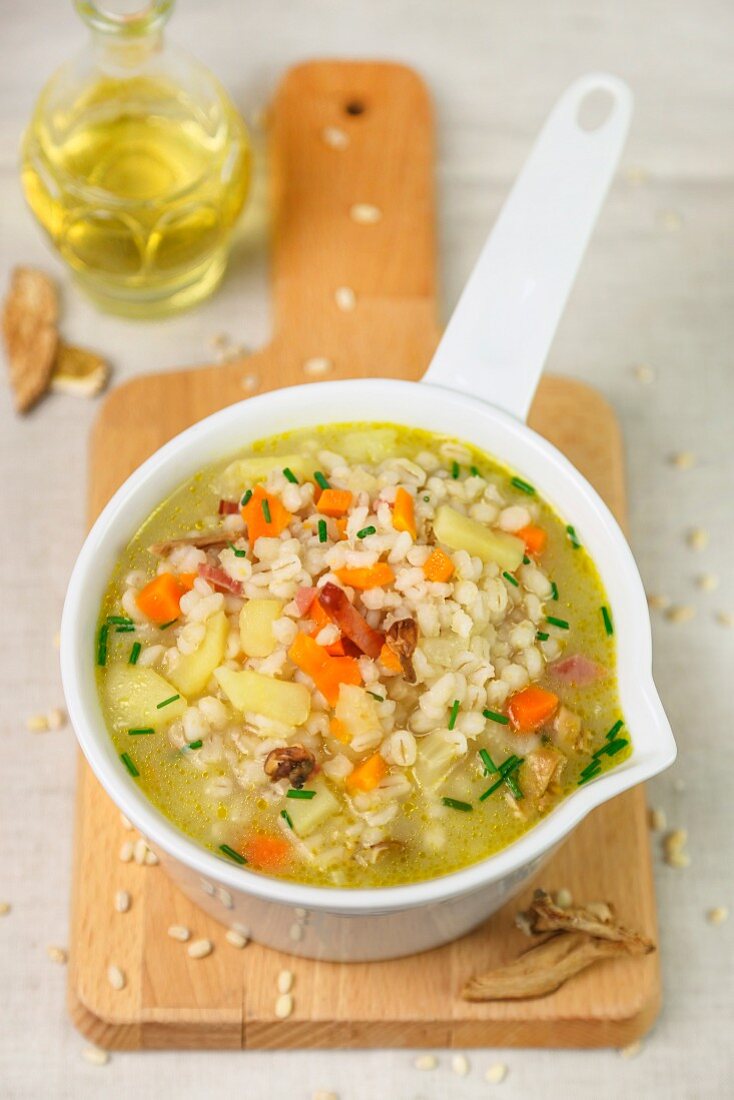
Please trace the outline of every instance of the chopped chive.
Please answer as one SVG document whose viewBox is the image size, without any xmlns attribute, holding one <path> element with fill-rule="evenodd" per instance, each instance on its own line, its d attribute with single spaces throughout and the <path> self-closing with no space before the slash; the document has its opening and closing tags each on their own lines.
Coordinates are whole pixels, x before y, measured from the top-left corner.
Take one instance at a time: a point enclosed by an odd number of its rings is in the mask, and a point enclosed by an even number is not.
<svg viewBox="0 0 734 1100">
<path fill-rule="evenodd" d="M 135 778 L 140 774 L 135 764 L 130 756 L 127 752 L 120 753 L 120 758 L 131 776 Z"/>
<path fill-rule="evenodd" d="M 241 507 L 245 507 L 249 502 L 252 497 L 253 493 L 251 489 L 248 489 L 243 496 L 241 500 Z"/>
<path fill-rule="evenodd" d="M 497 770 L 496 766 L 493 771 L 500 774 L 498 780 L 480 796 L 479 801 L 484 801 L 500 787 L 504 783 L 507 785 L 514 797 L 519 799 L 523 797 L 523 793 L 517 784 L 512 774 L 520 765 L 524 761 L 513 753 Z M 487 757 L 491 763 L 491 758 L 487 753 Z"/>
<path fill-rule="evenodd" d="M 526 565 L 531 563 L 531 560 L 527 554 L 523 554 L 523 564 L 527 564 Z"/>
<path fill-rule="evenodd" d="M 617 733 L 621 730 L 624 724 L 623 720 L 619 719 L 614 724 L 605 736 L 607 740 L 612 740 L 616 737 Z"/>
<path fill-rule="evenodd" d="M 551 599 L 557 602 L 558 598 L 558 590 L 557 585 L 555 581 L 551 581 Z"/>
<path fill-rule="evenodd" d="M 534 487 L 517 476 L 511 479 L 511 484 L 516 488 L 529 495 L 534 495 L 536 491 Z"/>
<path fill-rule="evenodd" d="M 128 729 L 128 735 L 132 736 L 141 735 L 151 735 L 155 733 L 155 729 L 151 727 L 146 728 L 134 728 Z"/>
<path fill-rule="evenodd" d="M 581 773 L 577 785 L 582 785 L 600 773 L 601 769 L 601 764 L 598 759 L 594 759 Z"/>
<path fill-rule="evenodd" d="M 322 472 L 316 471 L 314 475 L 314 479 L 322 490 L 328 489 L 330 487 L 328 481 Z"/>
<path fill-rule="evenodd" d="M 111 615 L 107 617 L 106 622 L 115 625 L 134 625 L 132 619 L 124 616 Z"/>
<path fill-rule="evenodd" d="M 178 621 L 178 617 L 175 618 L 160 625 L 159 629 L 162 631 L 167 629 L 173 625 Z"/>
<path fill-rule="evenodd" d="M 423 501 L 426 502 L 430 502 L 430 496 L 428 495 L 424 495 L 423 497 Z"/>
<path fill-rule="evenodd" d="M 484 717 L 497 723 L 504 725 L 508 724 L 509 718 L 503 714 L 486 709 L 483 712 Z"/>
<path fill-rule="evenodd" d="M 286 467 L 287 468 L 283 468 L 283 474 L 290 483 L 294 484 L 298 484 L 298 479 L 290 468 Z"/>
<path fill-rule="evenodd" d="M 448 729 L 451 731 L 454 729 L 458 715 L 460 706 L 459 700 L 454 700 L 451 709 L 448 725 Z"/>
<path fill-rule="evenodd" d="M 135 632 L 136 628 L 134 624 L 125 624 L 117 625 L 115 629 L 115 633 L 128 633 Z"/>
<path fill-rule="evenodd" d="M 479 750 L 479 755 L 482 760 L 485 770 L 487 774 L 498 773 L 499 769 L 494 763 L 488 751 L 484 748 Z"/>
<path fill-rule="evenodd" d="M 109 629 L 109 624 L 104 624 L 100 629 L 98 640 L 97 653 L 97 663 L 100 667 L 106 665 L 107 653 L 107 645 Z"/>
<path fill-rule="evenodd" d="M 366 693 L 376 700 L 381 702 L 385 701 L 384 697 L 379 695 L 374 692 L 368 690 Z"/>
<path fill-rule="evenodd" d="M 286 792 L 286 797 L 296 799 L 310 800 L 310 799 L 314 798 L 317 792 L 313 790 L 308 790 L 292 788 Z"/>
<path fill-rule="evenodd" d="M 327 525 L 325 519 L 320 519 L 318 522 L 318 535 L 320 543 L 325 543 L 328 537 L 327 530 Z"/>
<path fill-rule="evenodd" d="M 549 639 L 549 633 L 542 631 L 536 631 L 536 640 L 541 641 L 545 641 Z"/>
<path fill-rule="evenodd" d="M 176 701 L 181 698 L 180 694 L 176 694 L 172 696 L 161 702 L 156 705 L 156 709 L 161 709 L 166 706 Z"/>
<path fill-rule="evenodd" d="M 203 745 L 203 741 L 199 739 L 188 743 L 186 747 L 190 750 L 195 750 L 201 748 Z"/>
<path fill-rule="evenodd" d="M 268 500 L 262 497 L 261 503 L 261 507 L 263 515 L 267 524 L 269 524 L 272 522 L 270 508 Z"/>
<path fill-rule="evenodd" d="M 581 548 L 581 544 L 578 539 L 577 535 L 573 526 L 567 524 L 566 531 L 571 542 L 573 549 Z"/>
<path fill-rule="evenodd" d="M 554 616 L 546 616 L 546 622 L 559 628 L 560 629 L 569 630 L 569 624 L 566 620 L 558 618 Z"/>
<path fill-rule="evenodd" d="M 232 542 L 228 542 L 228 546 L 232 551 L 235 557 L 242 558 L 246 557 L 246 550 L 237 548 Z"/>
<path fill-rule="evenodd" d="M 362 539 L 367 537 L 376 533 L 376 528 L 374 525 L 370 525 L 357 532 L 357 538 Z"/>
<path fill-rule="evenodd" d="M 293 823 L 291 818 L 289 814 L 285 808 L 280 811 L 280 816 L 285 820 L 291 830 L 293 830 Z"/>
<path fill-rule="evenodd" d="M 478 467 L 474 465 L 473 464 L 470 468 L 470 472 L 472 476 L 481 476 Z"/>
<path fill-rule="evenodd" d="M 606 606 L 601 606 L 601 612 L 607 636 L 612 636 L 614 632 L 613 624 L 609 610 Z"/>
<path fill-rule="evenodd" d="M 443 805 L 456 810 L 464 812 L 470 812 L 474 809 L 471 804 L 445 796 L 442 799 Z"/>
<path fill-rule="evenodd" d="M 460 474 L 460 467 L 458 461 L 454 460 L 452 464 L 452 468 L 451 473 L 453 479 L 458 479 Z"/>
<path fill-rule="evenodd" d="M 141 643 L 137 640 L 133 645 L 131 649 L 129 658 L 128 663 L 132 665 L 138 664 L 137 663 L 142 647 Z"/>
<path fill-rule="evenodd" d="M 247 862 L 246 858 L 226 844 L 219 845 L 219 850 L 222 852 L 235 862 L 241 865 L 246 864 Z"/>
<path fill-rule="evenodd" d="M 503 571 L 503 577 L 510 583 L 515 587 L 519 587 L 519 583 L 517 579 L 513 575 L 507 571 Z"/>
<path fill-rule="evenodd" d="M 628 740 L 623 738 L 622 738 L 607 742 L 592 755 L 596 759 L 602 755 L 606 755 L 610 757 L 615 755 L 628 745 Z"/>
</svg>

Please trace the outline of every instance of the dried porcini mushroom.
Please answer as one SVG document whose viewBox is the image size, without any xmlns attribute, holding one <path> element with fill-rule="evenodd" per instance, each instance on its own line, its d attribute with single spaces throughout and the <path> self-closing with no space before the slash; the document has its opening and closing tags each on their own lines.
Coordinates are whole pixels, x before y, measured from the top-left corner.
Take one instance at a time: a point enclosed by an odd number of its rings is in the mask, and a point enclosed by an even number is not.
<svg viewBox="0 0 734 1100">
<path fill-rule="evenodd" d="M 656 949 L 651 941 L 615 921 L 612 907 L 604 903 L 593 903 L 588 906 L 560 908 L 544 890 L 537 890 L 529 909 L 518 914 L 515 921 L 524 933 L 533 936 L 548 932 L 552 934 L 509 964 L 471 978 L 462 991 L 463 998 L 472 1001 L 484 1001 L 533 998 L 549 994 L 561 987 L 567 980 L 596 962 L 604 959 L 625 956 L 645 956 Z"/>
<path fill-rule="evenodd" d="M 45 273 L 30 267 L 18 267 L 12 272 L 10 288 L 4 304 L 2 324 L 11 384 L 14 392 L 17 412 L 26 413 L 50 388 L 56 391 L 91 396 L 100 392 L 108 380 L 109 368 L 104 359 L 92 352 L 69 345 L 60 340 L 58 331 L 59 309 L 55 284 Z"/>
<path fill-rule="evenodd" d="M 51 391 L 88 396 L 95 396 L 103 390 L 109 378 L 109 366 L 102 357 L 93 352 L 75 347 L 60 341 L 58 347 L 50 382 Z"/>
<path fill-rule="evenodd" d="M 15 396 L 16 410 L 22 413 L 27 412 L 48 389 L 58 346 L 58 301 L 55 287 L 51 279 L 43 273 L 32 268 L 18 267 L 12 272 L 10 290 L 3 309 L 3 332 L 8 360 L 10 380 Z"/>
<path fill-rule="evenodd" d="M 389 649 L 399 657 L 405 679 L 409 683 L 413 685 L 416 681 L 416 675 L 411 658 L 417 646 L 418 636 L 418 630 L 417 623 L 410 617 L 394 621 L 386 632 L 385 640 Z"/>
<path fill-rule="evenodd" d="M 291 786 L 296 789 L 301 789 L 315 767 L 315 757 L 310 751 L 300 744 L 275 749 L 269 752 L 265 759 L 264 766 L 265 772 L 273 782 L 282 779 L 288 779 Z"/>
</svg>

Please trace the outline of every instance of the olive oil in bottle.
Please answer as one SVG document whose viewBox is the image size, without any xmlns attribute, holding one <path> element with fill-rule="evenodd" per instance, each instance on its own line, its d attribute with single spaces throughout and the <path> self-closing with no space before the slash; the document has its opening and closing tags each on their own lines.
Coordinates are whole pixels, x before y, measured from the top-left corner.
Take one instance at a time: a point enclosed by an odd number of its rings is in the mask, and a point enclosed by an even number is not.
<svg viewBox="0 0 734 1100">
<path fill-rule="evenodd" d="M 247 130 L 224 91 L 206 70 L 162 41 L 162 28 L 173 0 L 132 3 L 127 0 L 77 0 L 76 6 L 93 31 L 91 49 L 62 68 L 42 92 L 23 143 L 22 182 L 30 208 L 84 290 L 101 308 L 130 316 L 159 317 L 193 305 L 211 293 L 224 273 L 234 225 L 249 190 L 251 153 Z"/>
</svg>

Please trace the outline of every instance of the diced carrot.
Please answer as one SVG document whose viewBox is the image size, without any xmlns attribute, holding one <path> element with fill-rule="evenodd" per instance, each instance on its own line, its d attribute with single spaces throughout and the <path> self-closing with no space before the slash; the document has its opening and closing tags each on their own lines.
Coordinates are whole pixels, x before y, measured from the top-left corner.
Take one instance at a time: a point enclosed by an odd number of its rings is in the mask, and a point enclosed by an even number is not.
<svg viewBox="0 0 734 1100">
<path fill-rule="evenodd" d="M 357 766 L 346 778 L 347 789 L 352 793 L 359 790 L 367 792 L 375 788 L 388 771 L 388 767 L 384 759 L 379 753 L 375 754 Z"/>
<path fill-rule="evenodd" d="M 543 553 L 547 543 L 547 532 L 542 528 L 531 524 L 520 529 L 515 532 L 516 536 L 520 538 L 524 541 L 527 552 L 532 555 L 537 556 Z"/>
<path fill-rule="evenodd" d="M 157 623 L 164 623 L 177 618 L 180 612 L 179 601 L 185 590 L 176 577 L 170 573 L 163 573 L 158 575 L 139 592 L 136 599 L 139 608 L 148 618 Z"/>
<path fill-rule="evenodd" d="M 252 546 L 259 537 L 277 537 L 290 523 L 292 516 L 277 497 L 267 492 L 261 485 L 256 485 L 251 497 L 247 504 L 241 509 L 241 513 L 246 522 L 249 541 Z"/>
<path fill-rule="evenodd" d="M 330 731 L 332 736 L 344 743 L 348 743 L 350 740 L 349 734 L 343 721 L 333 716 L 330 721 Z"/>
<path fill-rule="evenodd" d="M 454 566 L 449 556 L 440 548 L 436 547 L 431 552 L 423 566 L 423 571 L 428 581 L 435 582 L 445 582 L 449 580 L 453 574 L 454 570 Z"/>
<path fill-rule="evenodd" d="M 177 579 L 184 592 L 187 592 L 191 590 L 198 575 L 197 573 L 181 573 L 177 575 Z"/>
<path fill-rule="evenodd" d="M 330 706 L 335 706 L 339 696 L 339 687 L 340 683 L 361 684 L 362 679 L 358 663 L 354 658 L 343 656 L 331 656 L 325 647 L 320 646 L 312 637 L 299 633 L 289 649 L 288 655 L 293 662 L 313 679 L 317 688 L 325 697 Z"/>
<path fill-rule="evenodd" d="M 314 629 L 309 637 L 316 638 L 323 628 L 328 625 L 334 625 L 332 620 L 327 613 L 318 599 L 314 599 L 308 614 L 308 617 L 313 621 L 315 625 Z M 345 652 L 342 640 L 340 636 L 336 641 L 323 647 L 329 655 L 336 656 L 343 656 Z"/>
<path fill-rule="evenodd" d="M 291 852 L 291 845 L 286 839 L 277 836 L 262 834 L 254 834 L 246 839 L 239 847 L 240 852 L 254 868 L 264 870 L 277 870 L 285 863 Z"/>
<path fill-rule="evenodd" d="M 371 567 L 345 568 L 335 570 L 336 575 L 343 584 L 359 590 L 365 590 L 380 586 L 388 585 L 394 580 L 395 576 L 393 569 L 386 563 L 378 562 Z"/>
<path fill-rule="evenodd" d="M 347 536 L 346 531 L 348 522 L 346 517 L 336 518 L 336 525 L 340 540 L 344 540 Z"/>
<path fill-rule="evenodd" d="M 403 671 L 399 656 L 385 644 L 384 644 L 379 655 L 379 661 L 391 674 L 399 674 Z"/>
<path fill-rule="evenodd" d="M 299 632 L 289 649 L 288 656 L 301 670 L 315 680 L 318 673 L 325 661 L 329 659 L 329 655 L 324 648 L 317 643 L 311 636 Z"/>
<path fill-rule="evenodd" d="M 327 656 L 326 660 L 322 665 L 314 679 L 317 688 L 323 694 L 330 706 L 335 707 L 338 700 L 340 683 L 358 685 L 362 684 L 362 678 L 357 660 L 351 657 Z"/>
<path fill-rule="evenodd" d="M 344 515 L 352 505 L 353 495 L 350 490 L 344 490 L 329 488 L 322 491 L 317 504 L 317 509 L 319 513 L 332 517 L 339 517 Z"/>
<path fill-rule="evenodd" d="M 535 685 L 531 685 L 511 697 L 508 707 L 508 712 L 512 725 L 518 732 L 529 733 L 536 731 L 555 713 L 559 703 L 559 699 L 557 695 Z"/>
<path fill-rule="evenodd" d="M 408 531 L 411 535 L 414 540 L 416 536 L 416 528 L 414 510 L 414 502 L 412 497 L 404 488 L 400 487 L 397 490 L 392 515 L 394 528 L 400 532 Z"/>
</svg>

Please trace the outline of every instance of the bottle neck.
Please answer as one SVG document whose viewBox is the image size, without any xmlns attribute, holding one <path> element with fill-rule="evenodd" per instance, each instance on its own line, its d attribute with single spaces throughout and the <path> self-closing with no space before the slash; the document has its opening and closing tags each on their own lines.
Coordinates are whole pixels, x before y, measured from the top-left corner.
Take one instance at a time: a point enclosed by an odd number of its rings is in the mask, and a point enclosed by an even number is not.
<svg viewBox="0 0 734 1100">
<path fill-rule="evenodd" d="M 95 60 L 101 68 L 119 75 L 125 75 L 145 64 L 150 56 L 160 51 L 162 47 L 163 27 L 169 16 L 175 0 L 75 0 L 76 9 L 92 33 L 92 48 Z"/>
<path fill-rule="evenodd" d="M 97 28 L 92 28 L 92 37 L 91 44 L 93 57 L 97 67 L 111 75 L 122 77 L 129 76 L 145 67 L 146 63 L 163 48 L 163 28 L 159 26 L 134 36 L 117 34 Z"/>
</svg>

